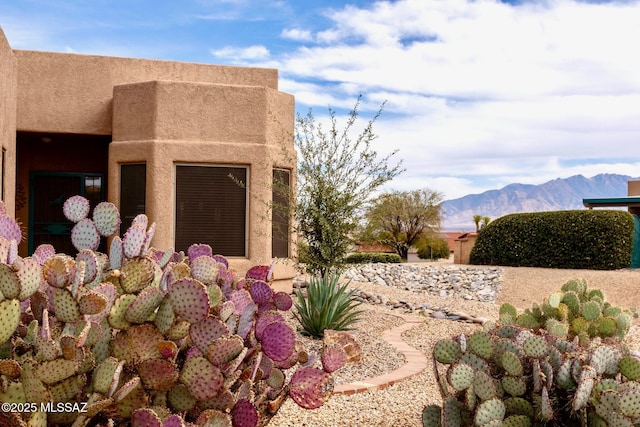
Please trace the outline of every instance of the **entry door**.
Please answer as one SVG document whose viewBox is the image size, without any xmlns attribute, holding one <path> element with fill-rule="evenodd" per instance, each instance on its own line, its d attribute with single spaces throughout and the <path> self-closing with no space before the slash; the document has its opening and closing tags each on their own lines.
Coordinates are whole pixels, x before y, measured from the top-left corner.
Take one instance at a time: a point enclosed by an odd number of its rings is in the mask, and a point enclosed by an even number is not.
<svg viewBox="0 0 640 427">
<path fill-rule="evenodd" d="M 66 219 L 63 213 L 63 204 L 70 196 L 81 195 L 88 199 L 92 207 L 104 200 L 105 186 L 105 178 L 103 174 L 79 173 L 63 173 L 31 172 L 30 177 L 29 206 L 29 221 L 28 250 L 30 254 L 41 244 L 52 244 L 57 252 L 73 255 L 77 252 L 70 241 L 71 230 L 74 224 Z"/>
</svg>

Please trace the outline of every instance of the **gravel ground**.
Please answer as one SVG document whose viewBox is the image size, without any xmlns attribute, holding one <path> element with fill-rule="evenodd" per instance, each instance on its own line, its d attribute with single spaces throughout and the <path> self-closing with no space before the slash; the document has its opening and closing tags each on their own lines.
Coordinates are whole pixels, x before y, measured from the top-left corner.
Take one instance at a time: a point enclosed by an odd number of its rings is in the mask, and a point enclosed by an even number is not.
<svg viewBox="0 0 640 427">
<path fill-rule="evenodd" d="M 270 422 L 269 427 L 300 426 L 317 427 L 332 426 L 376 426 L 421 427 L 421 413 L 425 405 L 442 402 L 431 367 L 419 374 L 381 390 L 369 391 L 351 395 L 334 394 L 323 407 L 315 410 L 303 410 L 289 399 Z M 590 288 L 600 288 L 612 303 L 626 307 L 632 307 L 621 302 L 625 294 L 630 297 L 625 300 L 634 304 L 639 294 L 635 289 L 640 285 L 640 272 L 629 270 L 609 271 L 565 270 L 506 268 L 501 294 L 495 303 L 445 299 L 429 295 L 429 303 L 489 319 L 496 319 L 499 306 L 502 302 L 510 301 L 520 308 L 529 307 L 533 302 L 537 302 L 571 278 L 586 278 Z M 383 307 L 368 305 L 368 310 L 354 332 L 363 347 L 363 359 L 361 363 L 347 365 L 335 377 L 337 384 L 366 379 L 395 369 L 405 360 L 380 338 L 383 331 L 402 323 L 401 319 L 393 315 L 393 311 Z M 437 340 L 465 333 L 469 334 L 482 327 L 478 325 L 424 317 L 423 324 L 403 334 L 404 340 L 410 345 L 422 351 L 430 360 L 432 347 Z M 363 290 L 384 293 L 390 298 L 415 302 L 424 302 L 426 296 L 405 290 L 366 283 L 352 283 Z M 636 320 L 628 339 L 632 348 L 640 349 L 639 328 Z M 305 344 L 320 349 L 321 343 L 308 340 Z M 623 286 L 633 290 L 627 293 Z M 539 287 L 541 281 L 545 286 Z"/>
</svg>

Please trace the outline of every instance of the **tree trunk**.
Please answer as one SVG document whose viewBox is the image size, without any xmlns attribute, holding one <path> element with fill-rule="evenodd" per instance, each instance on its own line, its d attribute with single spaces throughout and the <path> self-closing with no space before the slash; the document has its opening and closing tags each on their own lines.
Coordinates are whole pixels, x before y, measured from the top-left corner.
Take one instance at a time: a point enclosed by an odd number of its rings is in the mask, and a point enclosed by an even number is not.
<svg viewBox="0 0 640 427">
<path fill-rule="evenodd" d="M 408 258 L 408 252 L 409 248 L 405 246 L 403 246 L 398 248 L 398 253 L 400 256 L 403 262 L 406 262 Z"/>
</svg>

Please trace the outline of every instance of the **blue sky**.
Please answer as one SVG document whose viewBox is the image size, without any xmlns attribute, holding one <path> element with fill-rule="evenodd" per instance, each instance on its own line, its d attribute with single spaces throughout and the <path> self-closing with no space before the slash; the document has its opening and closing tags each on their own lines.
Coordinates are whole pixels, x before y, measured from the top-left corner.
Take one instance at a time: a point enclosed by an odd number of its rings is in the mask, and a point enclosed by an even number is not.
<svg viewBox="0 0 640 427">
<path fill-rule="evenodd" d="M 362 127 L 386 99 L 386 107 L 376 126 L 376 148 L 381 154 L 397 148 L 407 170 L 385 188 L 403 190 L 428 188 L 442 192 L 447 200 L 500 188 L 511 183 L 539 184 L 555 178 L 580 174 L 617 173 L 640 177 L 640 59 L 637 55 L 640 37 L 640 1 L 597 1 L 549 0 L 543 1 L 447 0 L 365 1 L 252 0 L 0 0 L 0 24 L 12 48 L 35 50 L 278 68 L 281 90 L 296 96 L 296 109 L 304 115 L 310 107 L 319 120 L 325 119 L 329 105 L 341 114 L 353 106 L 358 94 L 364 95 L 361 111 Z"/>
</svg>

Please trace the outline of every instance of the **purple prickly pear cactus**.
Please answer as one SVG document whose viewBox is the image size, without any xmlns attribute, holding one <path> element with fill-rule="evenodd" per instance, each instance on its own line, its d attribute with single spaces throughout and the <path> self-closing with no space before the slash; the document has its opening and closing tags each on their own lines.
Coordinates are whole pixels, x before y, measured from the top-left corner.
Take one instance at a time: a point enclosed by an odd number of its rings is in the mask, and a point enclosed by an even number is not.
<svg viewBox="0 0 640 427">
<path fill-rule="evenodd" d="M 131 418 L 131 427 L 162 427 L 162 422 L 160 418 L 151 409 L 145 408 L 135 409 Z"/>
<path fill-rule="evenodd" d="M 333 388 L 333 386 L 330 375 L 322 370 L 316 368 L 304 367 L 297 370 L 292 377 L 290 382 L 289 395 L 298 405 L 306 409 L 315 409 L 319 407 L 325 402 Z"/>
<path fill-rule="evenodd" d="M 113 203 L 107 202 L 101 202 L 93 209 L 93 220 L 100 235 L 106 237 L 110 236 L 116 233 L 121 223 L 120 215 L 118 209 Z"/>
<path fill-rule="evenodd" d="M 285 323 L 278 322 L 274 322 L 265 327 L 263 332 L 261 342 L 264 353 L 270 358 L 275 361 L 283 361 L 290 357 L 295 348 L 295 334 L 292 328 Z"/>
<path fill-rule="evenodd" d="M 258 422 L 258 413 L 256 409 L 253 404 L 249 401 L 245 399 L 239 399 L 231 411 L 233 427 L 255 427 Z"/>
<path fill-rule="evenodd" d="M 278 310 L 285 311 L 289 310 L 292 306 L 292 300 L 289 294 L 281 291 L 276 293 L 275 293 L 273 297 L 273 301 Z"/>
<path fill-rule="evenodd" d="M 206 287 L 192 278 L 185 278 L 177 281 L 172 284 L 169 290 L 169 298 L 172 306 L 177 316 L 186 320 L 190 323 L 196 323 L 205 319 L 209 311 L 209 302 L 208 293 Z"/>
<path fill-rule="evenodd" d="M 87 218 L 83 218 L 76 223 L 72 229 L 71 236 L 72 243 L 77 250 L 88 249 L 94 251 L 98 249 L 100 242 L 100 235 L 92 220 Z"/>
<path fill-rule="evenodd" d="M 249 304 L 253 304 L 253 301 L 248 291 L 244 289 L 236 290 L 231 292 L 227 297 L 228 301 L 233 301 L 235 309 L 235 314 L 240 315 Z"/>
<path fill-rule="evenodd" d="M 229 266 L 227 259 L 224 256 L 220 255 L 213 255 L 213 258 L 217 261 L 222 264 L 223 264 L 228 270 Z"/>
<path fill-rule="evenodd" d="M 273 295 L 273 291 L 269 285 L 265 282 L 261 280 L 258 280 L 251 283 L 250 290 L 251 297 L 252 297 L 256 304 L 263 304 L 270 300 Z"/>
<path fill-rule="evenodd" d="M 4 214 L 0 216 L 0 237 L 3 237 L 9 241 L 12 240 L 16 240 L 19 244 L 22 239 L 22 232 L 18 223 L 12 218 Z"/>
<path fill-rule="evenodd" d="M 245 279 L 249 279 L 265 281 L 267 280 L 267 276 L 271 266 L 261 265 L 257 265 L 259 266 L 254 266 L 249 269 L 245 275 Z"/>
<path fill-rule="evenodd" d="M 55 249 L 52 245 L 48 244 L 42 244 L 37 247 L 33 254 L 33 256 L 38 262 L 42 267 L 47 259 L 55 255 Z"/>
<path fill-rule="evenodd" d="M 324 371 L 328 373 L 331 373 L 339 369 L 343 366 L 346 361 L 346 354 L 344 350 L 341 345 L 335 344 L 325 347 L 321 356 L 321 360 Z"/>
<path fill-rule="evenodd" d="M 212 257 L 213 255 L 212 249 L 210 245 L 206 244 L 192 244 L 187 250 L 187 255 L 191 263 L 196 259 L 201 256 L 207 256 Z"/>
<path fill-rule="evenodd" d="M 68 220 L 76 223 L 84 219 L 88 216 L 90 209 L 90 205 L 89 200 L 81 196 L 77 195 L 71 197 L 64 202 L 63 207 L 63 214 Z"/>
<path fill-rule="evenodd" d="M 132 227 L 128 229 L 123 238 L 123 247 L 124 253 L 127 258 L 132 258 L 140 256 L 146 237 L 146 229 L 141 227 Z"/>
<path fill-rule="evenodd" d="M 122 240 L 119 236 L 115 236 L 111 243 L 109 250 L 109 261 L 111 269 L 114 270 L 120 269 L 122 265 L 122 261 L 124 257 L 124 249 Z"/>
<path fill-rule="evenodd" d="M 267 311 L 260 314 L 256 320 L 255 327 L 255 336 L 258 340 L 262 339 L 263 334 L 266 327 L 270 324 L 276 322 L 285 323 L 284 317 L 280 314 L 274 311 Z"/>
</svg>

